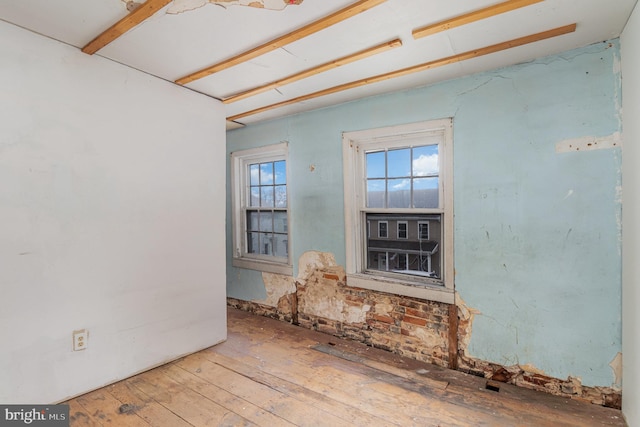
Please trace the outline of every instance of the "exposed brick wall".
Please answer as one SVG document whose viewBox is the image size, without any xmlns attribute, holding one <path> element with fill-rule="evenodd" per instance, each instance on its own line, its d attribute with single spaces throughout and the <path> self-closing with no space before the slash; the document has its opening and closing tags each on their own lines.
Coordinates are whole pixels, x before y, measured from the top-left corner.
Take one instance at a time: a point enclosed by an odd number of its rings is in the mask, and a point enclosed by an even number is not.
<svg viewBox="0 0 640 427">
<path fill-rule="evenodd" d="M 579 379 L 570 377 L 565 380 L 549 377 L 537 372 L 533 372 L 525 366 L 504 366 L 470 357 L 466 353 L 471 334 L 473 312 L 460 300 L 457 307 L 451 311 L 451 305 L 358 288 L 346 286 L 346 275 L 341 266 L 320 266 L 313 269 L 302 279 L 297 279 L 295 293 L 283 295 L 275 307 L 255 302 L 251 302 L 228 298 L 228 304 L 233 307 L 260 315 L 296 324 L 300 326 L 332 335 L 357 341 L 401 355 L 440 366 L 456 368 L 461 371 L 493 380 L 620 409 L 621 405 L 621 391 L 612 388 L 582 386 Z M 453 333 L 454 341 L 450 333 L 450 323 L 458 330 Z"/>
</svg>

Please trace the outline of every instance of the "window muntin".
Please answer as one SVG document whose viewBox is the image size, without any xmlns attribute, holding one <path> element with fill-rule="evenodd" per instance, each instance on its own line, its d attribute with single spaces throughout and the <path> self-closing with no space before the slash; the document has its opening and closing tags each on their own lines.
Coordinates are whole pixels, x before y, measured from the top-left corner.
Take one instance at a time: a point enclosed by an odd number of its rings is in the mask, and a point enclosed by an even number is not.
<svg viewBox="0 0 640 427">
<path fill-rule="evenodd" d="M 241 267 L 286 274 L 292 271 L 289 255 L 289 245 L 288 208 L 286 142 L 276 145 L 241 151 L 232 153 L 232 175 L 234 191 L 232 195 L 233 213 L 234 244 L 233 265 Z"/>
<path fill-rule="evenodd" d="M 452 123 L 451 118 L 386 128 L 344 133 L 343 142 L 345 195 L 346 263 L 349 283 L 355 286 L 453 303 L 453 260 Z M 374 234 L 379 220 L 388 221 L 389 239 L 380 239 L 365 231 L 369 227 Z M 407 223 L 406 239 L 403 229 L 403 222 Z M 418 222 L 426 224 L 420 229 Z"/>
</svg>

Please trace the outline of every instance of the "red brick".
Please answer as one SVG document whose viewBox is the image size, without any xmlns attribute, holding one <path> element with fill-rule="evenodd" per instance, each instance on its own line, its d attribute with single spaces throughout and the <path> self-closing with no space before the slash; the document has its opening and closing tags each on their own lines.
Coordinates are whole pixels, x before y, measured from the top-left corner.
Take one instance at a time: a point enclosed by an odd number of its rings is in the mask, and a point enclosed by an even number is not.
<svg viewBox="0 0 640 427">
<path fill-rule="evenodd" d="M 390 324 L 394 324 L 394 319 L 388 316 L 379 315 L 377 314 L 373 314 L 373 319 L 375 319 L 377 321 Z"/>
<path fill-rule="evenodd" d="M 323 277 L 326 279 L 338 281 L 340 281 L 340 277 L 338 275 L 331 273 L 323 273 Z"/>
<path fill-rule="evenodd" d="M 403 315 L 402 321 L 416 325 L 421 326 L 426 326 L 426 320 L 424 319 L 414 317 L 405 315 L 404 317 Z"/>
</svg>

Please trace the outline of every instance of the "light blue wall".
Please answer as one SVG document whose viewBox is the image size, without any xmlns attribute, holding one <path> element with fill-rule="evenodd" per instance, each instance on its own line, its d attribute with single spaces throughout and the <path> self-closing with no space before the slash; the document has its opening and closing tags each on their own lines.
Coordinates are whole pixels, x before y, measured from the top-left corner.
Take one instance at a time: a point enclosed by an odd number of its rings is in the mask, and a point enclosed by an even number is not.
<svg viewBox="0 0 640 427">
<path fill-rule="evenodd" d="M 341 132 L 345 132 L 454 116 L 454 185 L 456 289 L 467 304 L 481 312 L 475 318 L 469 352 L 471 356 L 505 365 L 530 364 L 554 377 L 578 376 L 585 385 L 613 386 L 614 378 L 609 363 L 621 349 L 621 303 L 620 204 L 619 196 L 621 156 L 619 148 L 557 154 L 556 143 L 564 139 L 610 135 L 621 130 L 620 102 L 619 45 L 617 39 L 535 61 L 418 89 L 379 96 L 231 131 L 227 136 L 228 152 L 289 140 L 290 171 L 291 229 L 294 261 L 308 249 L 333 253 L 339 265 L 345 262 Z M 259 273 L 228 267 L 228 296 L 247 300 L 265 298 L 265 292 Z M 231 256 L 230 234 L 228 230 L 229 260 Z"/>
</svg>

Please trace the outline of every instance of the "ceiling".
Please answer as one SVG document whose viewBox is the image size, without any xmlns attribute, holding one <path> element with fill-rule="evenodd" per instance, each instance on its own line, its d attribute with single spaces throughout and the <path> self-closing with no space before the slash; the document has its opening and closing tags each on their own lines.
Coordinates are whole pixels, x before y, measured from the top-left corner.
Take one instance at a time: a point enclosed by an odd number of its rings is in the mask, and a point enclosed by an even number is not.
<svg viewBox="0 0 640 427">
<path fill-rule="evenodd" d="M 0 19 L 107 58 L 224 101 L 230 128 L 378 94 L 419 86 L 526 61 L 619 36 L 637 0 L 464 0 L 164 0 L 137 0 L 0 0 Z M 264 86 L 261 90 L 237 101 L 232 96 Z M 416 38 L 412 32 L 426 27 L 428 36 Z"/>
</svg>

